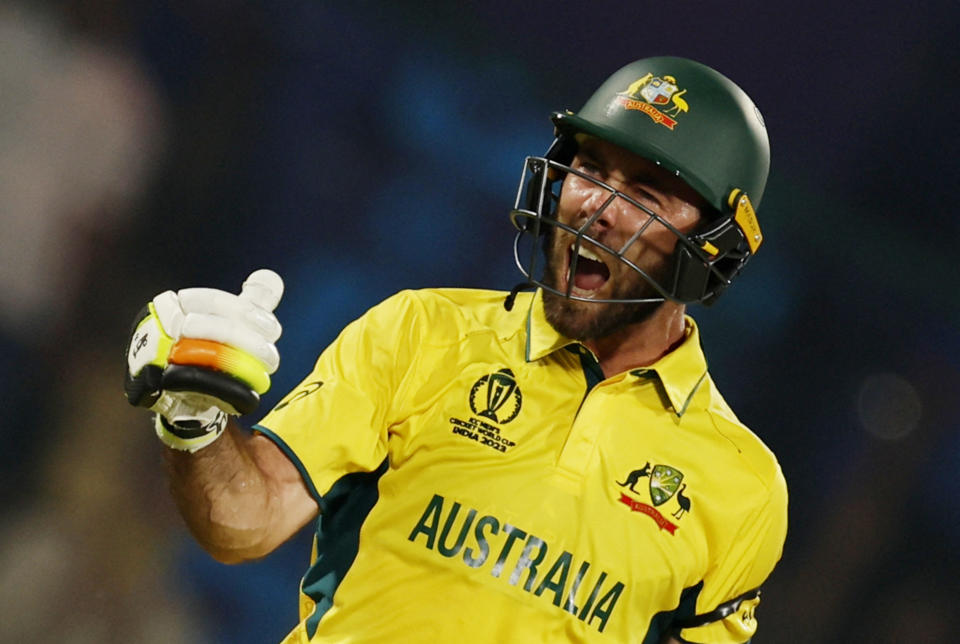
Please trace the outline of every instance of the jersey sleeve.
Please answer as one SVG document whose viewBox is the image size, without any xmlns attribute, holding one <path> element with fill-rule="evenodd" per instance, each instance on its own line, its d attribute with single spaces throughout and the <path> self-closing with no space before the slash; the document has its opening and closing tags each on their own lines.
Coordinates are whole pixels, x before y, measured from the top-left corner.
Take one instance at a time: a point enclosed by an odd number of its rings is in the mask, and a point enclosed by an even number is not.
<svg viewBox="0 0 960 644">
<path fill-rule="evenodd" d="M 311 373 L 253 428 L 275 441 L 300 470 L 310 492 L 320 502 L 333 483 L 348 473 L 375 471 L 386 457 L 389 427 L 406 412 L 396 393 L 401 387 L 424 328 L 422 310 L 413 292 L 405 291 L 387 299 L 347 326 L 338 337 L 319 357 Z"/>
<path fill-rule="evenodd" d="M 749 641 L 756 631 L 758 624 L 756 611 L 761 598 L 750 592 L 759 588 L 768 577 L 781 557 L 787 529 L 787 488 L 781 470 L 777 467 L 765 502 L 744 521 L 723 556 L 704 579 L 704 586 L 697 599 L 696 614 L 711 620 L 700 626 L 680 630 L 680 641 L 701 644 L 741 644 Z"/>
</svg>

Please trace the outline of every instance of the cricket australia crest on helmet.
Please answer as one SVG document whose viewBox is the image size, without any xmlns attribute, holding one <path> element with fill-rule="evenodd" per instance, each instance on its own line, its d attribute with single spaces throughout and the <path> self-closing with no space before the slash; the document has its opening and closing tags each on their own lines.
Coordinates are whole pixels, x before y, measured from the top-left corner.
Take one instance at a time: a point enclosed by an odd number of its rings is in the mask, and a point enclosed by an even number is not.
<svg viewBox="0 0 960 644">
<path fill-rule="evenodd" d="M 641 111 L 651 118 L 655 122 L 673 131 L 678 122 L 676 118 L 680 113 L 689 111 L 689 105 L 683 97 L 688 90 L 679 87 L 675 78 L 671 75 L 655 76 L 649 72 L 633 82 L 623 91 L 619 93 L 616 101 L 610 104 L 612 110 L 618 105 L 625 109 Z"/>
<path fill-rule="evenodd" d="M 769 141 L 763 120 L 757 107 L 742 89 L 721 73 L 696 61 L 677 57 L 663 56 L 640 59 L 616 71 L 591 95 L 579 111 L 555 112 L 552 117 L 559 135 L 584 134 L 606 140 L 656 163 L 681 178 L 704 197 L 718 211 L 724 211 L 731 191 L 736 188 L 747 194 L 754 208 L 759 208 L 769 170 Z"/>
</svg>

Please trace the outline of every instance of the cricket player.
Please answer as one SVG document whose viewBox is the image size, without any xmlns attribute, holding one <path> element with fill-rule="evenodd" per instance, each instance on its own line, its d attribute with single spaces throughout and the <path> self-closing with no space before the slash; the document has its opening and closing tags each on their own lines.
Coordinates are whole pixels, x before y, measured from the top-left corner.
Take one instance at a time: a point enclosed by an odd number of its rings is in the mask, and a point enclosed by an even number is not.
<svg viewBox="0 0 960 644">
<path fill-rule="evenodd" d="M 285 643 L 477 642 L 659 642 L 744 643 L 755 634 L 761 586 L 781 556 L 787 525 L 787 487 L 774 454 L 731 412 L 707 370 L 697 325 L 686 313 L 687 304 L 712 304 L 728 287 L 763 242 L 757 215 L 769 168 L 769 144 L 761 114 L 740 87 L 707 66 L 680 57 L 656 57 L 629 63 L 606 80 L 580 110 L 553 113 L 556 140 L 544 156 L 527 158 L 511 217 L 517 229 L 514 254 L 525 280 L 512 291 L 428 289 L 397 293 L 346 327 L 298 386 L 249 431 L 233 418 L 254 411 L 280 361 L 274 345 L 282 330 L 273 312 L 284 290 L 280 277 L 266 269 L 253 272 L 238 295 L 201 287 L 161 293 L 139 314 L 128 346 L 128 401 L 154 411 L 156 434 L 165 446 L 173 496 L 192 533 L 213 557 L 226 563 L 262 558 L 310 522 L 316 532 L 311 560 L 300 585 L 300 618 Z"/>
</svg>

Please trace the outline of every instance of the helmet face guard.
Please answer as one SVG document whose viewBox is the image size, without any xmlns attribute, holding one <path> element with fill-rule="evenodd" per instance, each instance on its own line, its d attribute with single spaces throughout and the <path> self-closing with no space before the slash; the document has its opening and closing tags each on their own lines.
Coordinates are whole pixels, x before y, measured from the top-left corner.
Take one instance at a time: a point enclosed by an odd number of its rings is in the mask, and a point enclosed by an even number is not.
<svg viewBox="0 0 960 644">
<path fill-rule="evenodd" d="M 514 260 L 530 284 L 569 299 L 599 303 L 644 303 L 670 300 L 685 303 L 711 303 L 730 283 L 753 253 L 732 212 L 711 221 L 695 233 L 686 234 L 676 228 L 658 213 L 624 193 L 590 176 L 551 158 L 549 151 L 547 157 L 527 157 L 510 218 L 518 231 L 514 243 Z M 637 274 L 657 292 L 649 296 L 617 299 L 598 299 L 581 297 L 572 292 L 581 248 L 613 258 Z M 574 174 L 606 193 L 602 203 L 578 228 L 557 220 L 557 211 L 563 180 L 569 174 Z M 605 210 L 621 199 L 648 215 L 647 220 L 618 248 L 609 247 L 588 233 Z M 644 270 L 626 256 L 654 222 L 669 230 L 677 239 L 671 263 L 662 274 L 656 275 Z M 556 234 L 569 237 L 572 250 L 565 290 L 558 289 L 548 272 L 547 251 Z M 561 147 L 555 144 L 551 150 Z"/>
<path fill-rule="evenodd" d="M 593 302 L 645 302 L 669 300 L 684 303 L 711 303 L 726 289 L 760 245 L 762 237 L 754 209 L 762 197 L 769 168 L 769 142 L 760 113 L 742 89 L 711 68 L 689 59 L 670 57 L 641 59 L 618 70 L 601 85 L 578 113 L 568 111 L 552 114 L 557 137 L 545 156 L 527 158 L 511 217 L 518 231 L 514 246 L 515 262 L 530 283 L 567 298 Z M 672 227 L 663 217 L 608 185 L 580 173 L 569 166 L 576 153 L 579 135 L 593 136 L 649 160 L 686 182 L 711 206 L 698 230 L 686 234 Z M 640 275 L 657 294 L 635 299 L 600 300 L 577 297 L 571 290 L 580 247 L 615 258 Z M 578 229 L 558 222 L 556 208 L 564 178 L 573 172 L 609 194 L 601 207 Z M 650 220 L 620 248 L 608 248 L 586 234 L 601 212 L 621 198 L 648 215 Z M 660 275 L 648 274 L 624 255 L 654 221 L 678 237 L 671 260 Z M 554 235 L 569 235 L 573 246 L 566 293 L 552 286 L 554 276 L 547 276 L 545 251 Z"/>
</svg>

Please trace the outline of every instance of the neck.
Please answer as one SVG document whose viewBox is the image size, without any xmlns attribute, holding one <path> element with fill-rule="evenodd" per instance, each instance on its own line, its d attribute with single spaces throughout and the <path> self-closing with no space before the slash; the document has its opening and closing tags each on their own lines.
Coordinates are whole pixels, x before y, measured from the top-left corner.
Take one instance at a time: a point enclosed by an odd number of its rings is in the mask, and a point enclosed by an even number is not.
<svg viewBox="0 0 960 644">
<path fill-rule="evenodd" d="M 654 363 L 682 342 L 685 336 L 685 305 L 669 301 L 662 304 L 652 316 L 645 321 L 627 326 L 609 336 L 583 342 L 596 355 L 603 373 L 607 377 L 635 368 L 647 366 Z"/>
</svg>

